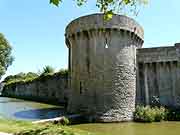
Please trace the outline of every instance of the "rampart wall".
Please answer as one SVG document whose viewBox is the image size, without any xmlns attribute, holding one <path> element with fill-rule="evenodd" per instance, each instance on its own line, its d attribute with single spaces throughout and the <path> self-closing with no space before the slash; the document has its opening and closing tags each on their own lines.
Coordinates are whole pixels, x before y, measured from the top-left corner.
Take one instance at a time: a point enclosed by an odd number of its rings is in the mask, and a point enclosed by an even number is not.
<svg viewBox="0 0 180 135">
<path fill-rule="evenodd" d="M 19 82 L 8 85 L 5 85 L 2 91 L 2 96 L 14 97 L 18 98 L 27 99 L 38 101 L 41 101 L 51 103 L 63 103 L 67 102 L 68 88 L 68 77 L 66 76 L 60 76 L 59 74 L 55 74 L 52 76 L 47 76 L 36 79 L 32 81 L 26 82 Z"/>
<path fill-rule="evenodd" d="M 139 104 L 161 104 L 161 105 L 177 107 L 180 106 L 180 57 L 179 48 L 180 48 L 179 44 L 174 45 L 176 46 L 167 47 L 147 48 L 138 49 L 137 52 L 137 86 L 136 103 Z"/>
</svg>

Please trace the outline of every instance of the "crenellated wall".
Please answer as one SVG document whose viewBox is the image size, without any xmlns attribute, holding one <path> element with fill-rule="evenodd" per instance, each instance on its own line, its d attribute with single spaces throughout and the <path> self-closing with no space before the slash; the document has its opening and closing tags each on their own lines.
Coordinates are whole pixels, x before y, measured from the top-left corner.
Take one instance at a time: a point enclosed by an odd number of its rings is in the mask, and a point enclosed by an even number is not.
<svg viewBox="0 0 180 135">
<path fill-rule="evenodd" d="M 158 104 L 158 103 L 162 105 L 176 107 L 180 106 L 180 56 L 180 44 L 175 44 L 175 46 L 169 47 L 146 48 L 138 49 L 137 52 L 137 82 L 136 103 L 139 104 Z"/>
</svg>

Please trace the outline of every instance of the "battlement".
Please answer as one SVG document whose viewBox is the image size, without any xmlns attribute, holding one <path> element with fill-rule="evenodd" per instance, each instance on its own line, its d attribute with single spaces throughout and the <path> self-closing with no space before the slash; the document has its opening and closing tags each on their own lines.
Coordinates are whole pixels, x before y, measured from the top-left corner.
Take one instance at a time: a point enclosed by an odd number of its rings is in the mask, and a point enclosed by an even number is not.
<svg viewBox="0 0 180 135">
<path fill-rule="evenodd" d="M 144 32 L 142 27 L 134 20 L 126 16 L 120 15 L 114 15 L 112 19 L 108 21 L 106 20 L 104 20 L 104 15 L 99 13 L 100 14 L 94 14 L 81 17 L 78 18 L 72 21 L 66 28 L 66 35 L 65 33 L 66 38 L 77 35 L 84 32 L 85 31 L 92 31 L 96 30 L 109 31 L 113 30 L 116 31 L 118 30 L 123 32 L 124 31 L 130 34 L 142 42 L 143 42 L 144 36 Z"/>
<path fill-rule="evenodd" d="M 175 46 L 170 46 L 166 47 L 168 46 L 161 47 L 147 48 L 143 48 L 137 49 L 137 59 L 138 63 L 147 63 L 160 62 L 177 61 L 178 61 L 179 57 L 179 53 L 177 45 L 173 45 Z"/>
</svg>

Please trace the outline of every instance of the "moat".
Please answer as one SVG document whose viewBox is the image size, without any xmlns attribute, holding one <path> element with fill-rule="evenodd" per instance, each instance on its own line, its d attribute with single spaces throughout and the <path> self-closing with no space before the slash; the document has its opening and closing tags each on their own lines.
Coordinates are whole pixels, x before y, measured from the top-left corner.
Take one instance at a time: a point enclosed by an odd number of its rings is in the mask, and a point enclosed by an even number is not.
<svg viewBox="0 0 180 135">
<path fill-rule="evenodd" d="M 176 134 L 180 133 L 180 122 L 168 122 L 150 123 L 136 123 L 127 122 L 123 123 L 117 123 L 99 124 L 85 124 L 75 125 L 71 127 L 76 128 L 89 131 L 92 132 L 97 133 L 97 135 L 157 135 L 155 134 L 162 135 L 178 135 Z"/>
<path fill-rule="evenodd" d="M 84 124 L 72 125 L 71 127 L 73 128 L 85 130 L 90 132 L 95 133 L 98 135 L 121 135 L 119 134 L 126 135 L 145 135 L 143 134 L 150 135 L 154 134 L 165 135 L 177 135 L 178 132 L 180 132 L 180 122 L 169 122 L 147 123 L 140 123 L 127 122 L 123 123 L 108 123 L 104 124 L 100 123 L 92 124 Z M 0 116 L 4 118 L 11 119 L 16 119 L 32 121 L 37 120 L 51 118 L 57 117 L 64 114 L 64 111 L 62 107 L 53 105 L 35 102 L 22 100 L 20 99 L 12 98 L 0 97 Z"/>
<path fill-rule="evenodd" d="M 13 98 L 0 97 L 0 116 L 4 118 L 14 119 L 25 120 L 31 120 L 29 121 L 52 118 L 57 117 L 64 114 L 63 107 L 59 106 L 58 106 L 47 104 L 35 102 L 27 101 L 19 99 Z"/>
</svg>

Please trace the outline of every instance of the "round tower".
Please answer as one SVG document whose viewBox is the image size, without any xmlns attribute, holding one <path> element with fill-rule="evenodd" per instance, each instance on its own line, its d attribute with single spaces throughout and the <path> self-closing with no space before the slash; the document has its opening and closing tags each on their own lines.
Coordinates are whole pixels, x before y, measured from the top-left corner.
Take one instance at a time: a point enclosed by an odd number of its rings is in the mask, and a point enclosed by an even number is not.
<svg viewBox="0 0 180 135">
<path fill-rule="evenodd" d="M 65 35 L 66 39 L 66 43 L 69 49 L 69 60 L 70 82 L 71 93 L 69 99 L 68 107 L 68 111 L 72 113 L 82 113 L 86 114 L 92 119 L 103 122 L 109 122 L 128 121 L 133 119 L 133 113 L 135 109 L 136 81 L 136 48 L 140 48 L 143 43 L 143 28 L 137 23 L 132 19 L 128 17 L 119 15 L 114 15 L 112 19 L 108 21 L 103 19 L 103 14 L 91 14 L 93 15 L 84 16 L 74 20 L 67 26 Z"/>
</svg>

